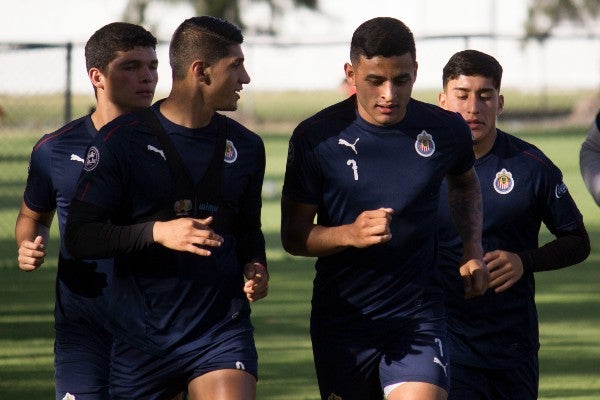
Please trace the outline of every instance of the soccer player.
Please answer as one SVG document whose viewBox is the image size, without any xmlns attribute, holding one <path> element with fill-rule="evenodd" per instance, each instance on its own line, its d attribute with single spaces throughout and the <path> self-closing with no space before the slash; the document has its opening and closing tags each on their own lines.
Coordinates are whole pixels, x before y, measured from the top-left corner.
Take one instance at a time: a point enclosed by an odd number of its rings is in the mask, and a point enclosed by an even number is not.
<svg viewBox="0 0 600 400">
<path fill-rule="evenodd" d="M 49 231 L 55 212 L 58 211 L 59 233 L 63 239 L 68 209 L 84 160 L 86 150 L 100 128 L 120 114 L 150 106 L 157 81 L 156 37 L 140 26 L 118 22 L 104 26 L 92 35 L 85 46 L 86 67 L 95 92 L 97 103 L 92 113 L 73 121 L 55 132 L 43 136 L 33 148 L 27 182 L 21 207 L 16 223 L 15 233 L 18 249 L 19 268 L 25 271 L 35 270 L 41 266 L 46 255 Z M 112 278 L 112 260 L 87 261 L 74 260 L 61 241 L 56 284 L 55 323 L 55 369 L 56 399 L 68 398 L 68 392 L 78 399 L 108 399 L 109 357 L 112 339 L 105 327 L 107 302 Z"/>
<path fill-rule="evenodd" d="M 226 21 L 208 15 L 186 19 L 173 34 L 169 51 L 173 82 L 169 96 L 140 113 L 132 113 L 117 119 L 105 127 L 90 147 L 69 215 L 66 231 L 66 243 L 70 253 L 82 258 L 115 256 L 115 285 L 112 295 L 110 327 L 114 330 L 111 379 L 112 399 L 165 399 L 187 390 L 189 399 L 252 400 L 256 395 L 257 361 L 249 303 L 267 295 L 268 287 L 264 238 L 261 228 L 261 192 L 265 166 L 264 144 L 260 137 L 233 120 L 218 113 L 236 110 L 240 90 L 251 80 L 244 66 L 243 37 L 238 27 Z"/>
<path fill-rule="evenodd" d="M 580 167 L 582 176 L 586 186 L 596 203 L 600 206 L 600 110 L 596 116 L 595 122 L 593 122 L 589 129 L 588 134 L 580 150 Z"/>
<path fill-rule="evenodd" d="M 490 289 L 482 296 L 465 300 L 462 291 L 461 277 L 454 271 L 461 260 L 462 250 L 461 240 L 451 220 L 451 213 L 444 201 L 440 201 L 439 224 L 439 267 L 442 272 L 448 312 L 449 347 L 452 373 L 449 399 L 496 400 L 504 399 L 535 400 L 538 392 L 538 355 L 539 343 L 538 320 L 534 298 L 534 273 L 566 267 L 583 261 L 590 252 L 589 239 L 580 213 L 563 181 L 561 171 L 535 146 L 496 128 L 496 118 L 503 111 L 504 99 L 500 93 L 502 67 L 493 56 L 474 50 L 466 50 L 454 54 L 443 69 L 443 92 L 439 94 L 439 104 L 447 110 L 460 113 L 470 127 L 474 139 L 475 167 L 481 187 L 484 214 L 482 239 L 485 253 L 484 258 L 491 275 Z M 540 247 L 538 237 L 542 221 L 556 239 Z M 443 194 L 449 186 L 443 185 Z"/>
<path fill-rule="evenodd" d="M 481 259 L 483 255 L 480 238 L 482 212 L 478 181 L 474 171 L 471 135 L 468 127 L 459 115 L 410 98 L 417 73 L 416 49 L 413 34 L 405 24 L 395 18 L 379 17 L 364 22 L 354 32 L 350 47 L 350 63 L 345 64 L 345 73 L 356 94 L 319 112 L 298 125 L 290 139 L 282 202 L 281 236 L 285 249 L 295 255 L 317 257 L 312 301 L 311 334 L 317 378 L 322 399 L 380 400 L 384 394 L 389 399 L 446 399 L 449 378 L 446 328 L 442 291 L 436 272 L 436 215 L 442 178 L 447 177 L 452 189 L 449 200 L 464 240 L 464 264 L 460 268 L 467 296 L 480 295 L 487 287 L 489 275 Z"/>
</svg>

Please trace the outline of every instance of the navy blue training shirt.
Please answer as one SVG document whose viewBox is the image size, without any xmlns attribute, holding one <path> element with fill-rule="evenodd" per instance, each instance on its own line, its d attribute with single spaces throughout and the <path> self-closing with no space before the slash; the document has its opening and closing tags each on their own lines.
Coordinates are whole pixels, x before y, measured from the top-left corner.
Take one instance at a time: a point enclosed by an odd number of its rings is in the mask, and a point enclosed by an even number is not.
<svg viewBox="0 0 600 400">
<path fill-rule="evenodd" d="M 475 168 L 480 181 L 484 211 L 482 240 L 484 252 L 502 249 L 515 253 L 537 248 L 540 228 L 543 222 L 553 235 L 583 229 L 582 216 L 563 182 L 562 173 L 538 148 L 518 138 L 498 130 L 498 135 L 491 151 L 475 162 Z M 516 366 L 525 358 L 539 349 L 538 319 L 534 298 L 535 285 L 533 272 L 525 270 L 521 279 L 504 293 L 496 293 L 490 288 L 483 296 L 465 300 L 463 287 L 458 272 L 459 263 L 462 252 L 462 244 L 451 218 L 447 203 L 441 198 L 439 216 L 439 265 L 442 272 L 449 318 L 449 329 L 453 363 L 485 368 L 503 368 Z M 447 196 L 447 186 L 444 181 L 442 196 Z"/>
<path fill-rule="evenodd" d="M 89 114 L 71 122 L 55 132 L 44 135 L 35 145 L 31 154 L 28 177 L 23 199 L 28 208 L 37 212 L 44 213 L 56 210 L 58 220 L 60 237 L 63 238 L 67 219 L 68 210 L 75 191 L 76 183 L 82 169 L 87 148 L 97 133 Z M 89 298 L 95 298 L 102 294 L 107 294 L 112 274 L 112 260 L 96 260 L 92 262 L 80 260 L 74 262 L 61 239 L 58 267 L 58 277 L 73 293 Z M 66 301 L 68 297 L 58 295 L 56 299 L 62 299 Z"/>
<path fill-rule="evenodd" d="M 223 162 L 221 192 L 222 202 L 235 213 L 237 225 L 229 231 L 217 232 L 224 237 L 223 246 L 211 250 L 213 254 L 208 257 L 173 251 L 151 242 L 151 236 L 132 238 L 128 235 L 136 229 L 130 225 L 153 221 L 164 211 L 179 207 L 173 200 L 174 185 L 166 154 L 155 135 L 136 114 L 129 114 L 115 120 L 103 128 L 88 153 L 88 159 L 79 184 L 72 212 L 83 216 L 88 209 L 107 210 L 104 219 L 110 219 L 111 225 L 107 235 L 121 234 L 120 240 L 105 240 L 95 232 L 89 232 L 89 252 L 96 254 L 113 251 L 115 255 L 115 280 L 111 324 L 116 334 L 140 349 L 160 355 L 167 354 L 176 355 L 213 342 L 220 335 L 235 334 L 227 329 L 230 320 L 245 320 L 245 329 L 251 329 L 249 304 L 243 292 L 243 265 L 252 260 L 265 260 L 264 238 L 261 229 L 261 194 L 265 163 L 264 145 L 260 137 L 227 117 L 227 140 Z M 191 129 L 170 123 L 153 106 L 195 184 L 202 177 L 212 157 L 217 135 L 216 116 L 205 128 Z"/>
<path fill-rule="evenodd" d="M 349 248 L 333 255 L 317 258 L 314 284 L 312 318 L 325 326 L 372 330 L 375 321 L 404 323 L 402 317 L 409 315 L 418 305 L 428 303 L 441 304 L 441 292 L 436 271 L 436 219 L 441 181 L 448 174 L 462 174 L 472 167 L 474 158 L 470 130 L 460 115 L 448 112 L 438 107 L 411 99 L 404 119 L 394 126 L 380 127 L 368 123 L 359 116 L 356 107 L 356 96 L 325 109 L 300 124 L 291 136 L 283 194 L 295 201 L 318 206 L 318 223 L 326 227 L 352 223 L 364 211 L 387 207 L 394 209 L 390 226 L 392 238 L 389 242 L 362 249 Z"/>
</svg>

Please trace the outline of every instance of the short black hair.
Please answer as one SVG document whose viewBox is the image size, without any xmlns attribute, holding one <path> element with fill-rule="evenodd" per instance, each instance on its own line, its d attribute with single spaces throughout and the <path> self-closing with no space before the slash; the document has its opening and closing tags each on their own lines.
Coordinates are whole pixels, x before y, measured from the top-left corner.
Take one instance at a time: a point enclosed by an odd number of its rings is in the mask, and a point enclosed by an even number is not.
<svg viewBox="0 0 600 400">
<path fill-rule="evenodd" d="M 390 17 L 377 17 L 364 22 L 354 32 L 351 42 L 350 51 L 350 59 L 352 63 L 357 63 L 361 55 L 368 59 L 378 56 L 386 57 L 399 56 L 409 53 L 416 62 L 416 47 L 413 34 L 409 28 L 400 20 Z"/>
<path fill-rule="evenodd" d="M 92 68 L 97 68 L 101 71 L 105 71 L 109 63 L 116 58 L 118 51 L 129 51 L 136 47 L 150 47 L 156 50 L 157 39 L 147 30 L 143 27 L 138 25 L 124 22 L 114 22 L 104 26 L 98 30 L 90 37 L 85 46 L 85 51 L 86 67 L 88 71 Z"/>
<path fill-rule="evenodd" d="M 500 91 L 503 69 L 501 64 L 491 55 L 475 50 L 466 50 L 454 53 L 444 67 L 442 79 L 443 83 L 443 87 L 445 90 L 449 81 L 457 78 L 461 75 L 470 76 L 481 76 L 492 80 L 496 90 Z"/>
<path fill-rule="evenodd" d="M 243 43 L 243 36 L 239 27 L 225 20 L 211 16 L 196 16 L 188 19 L 181 23 L 174 33 L 171 40 L 169 51 L 169 58 L 172 71 L 173 79 L 181 79 L 186 76 L 187 69 L 192 62 L 199 59 L 211 64 L 225 57 L 229 54 L 229 48 L 233 45 Z"/>
</svg>

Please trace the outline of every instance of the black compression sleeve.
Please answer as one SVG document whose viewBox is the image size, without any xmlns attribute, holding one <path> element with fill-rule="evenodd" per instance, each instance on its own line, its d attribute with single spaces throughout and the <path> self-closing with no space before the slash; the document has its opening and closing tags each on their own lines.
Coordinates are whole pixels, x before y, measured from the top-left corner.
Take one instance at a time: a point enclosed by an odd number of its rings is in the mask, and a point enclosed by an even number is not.
<svg viewBox="0 0 600 400">
<path fill-rule="evenodd" d="M 554 270 L 570 266 L 584 261 L 590 255 L 590 245 L 589 236 L 584 226 L 574 231 L 566 232 L 557 234 L 557 238 L 536 249 L 517 253 L 520 257 L 525 271 L 536 272 Z"/>
<path fill-rule="evenodd" d="M 73 199 L 70 206 L 65 232 L 65 244 L 70 254 L 76 258 L 92 259 L 97 258 L 108 258 L 116 255 L 134 252 L 149 247 L 153 242 L 153 222 L 148 222 L 125 226 L 115 225 L 109 222 L 109 211 L 88 203 Z"/>
</svg>

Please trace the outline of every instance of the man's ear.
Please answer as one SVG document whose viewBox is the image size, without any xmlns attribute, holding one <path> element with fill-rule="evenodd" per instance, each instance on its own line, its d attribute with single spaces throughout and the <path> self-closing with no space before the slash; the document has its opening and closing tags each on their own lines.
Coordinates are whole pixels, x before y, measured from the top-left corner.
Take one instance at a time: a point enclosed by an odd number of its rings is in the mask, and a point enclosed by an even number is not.
<svg viewBox="0 0 600 400">
<path fill-rule="evenodd" d="M 438 103 L 441 108 L 446 109 L 447 109 L 446 104 L 446 93 L 444 92 L 440 92 L 438 95 Z"/>
<path fill-rule="evenodd" d="M 103 89 L 104 87 L 104 81 L 103 79 L 104 77 L 101 71 L 97 68 L 92 68 L 88 71 L 88 75 L 91 82 L 93 86 L 97 89 Z"/>
<path fill-rule="evenodd" d="M 345 63 L 344 67 L 345 77 L 346 75 L 346 80 L 351 86 L 355 86 L 356 82 L 355 81 L 355 74 L 354 67 L 349 63 Z"/>
<path fill-rule="evenodd" d="M 210 68 L 208 64 L 199 60 L 197 60 L 192 63 L 190 67 L 195 78 L 201 82 L 203 82 L 208 85 L 210 82 Z"/>
</svg>

